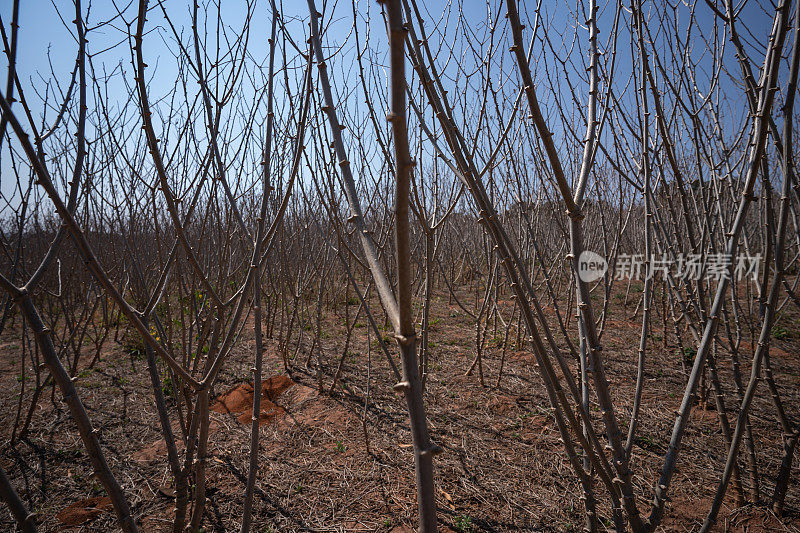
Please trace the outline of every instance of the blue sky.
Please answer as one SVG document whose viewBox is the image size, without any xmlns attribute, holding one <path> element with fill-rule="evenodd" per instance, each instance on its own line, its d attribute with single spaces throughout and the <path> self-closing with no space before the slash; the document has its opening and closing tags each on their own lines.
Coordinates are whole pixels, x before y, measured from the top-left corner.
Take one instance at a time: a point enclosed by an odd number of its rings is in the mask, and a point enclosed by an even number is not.
<svg viewBox="0 0 800 533">
<path fill-rule="evenodd" d="M 34 94 L 42 94 L 52 64 L 54 87 L 65 87 L 75 60 L 76 46 L 71 20 L 74 16 L 74 3 L 62 0 L 52 2 L 23 2 L 21 8 L 18 71 L 27 96 L 36 111 L 41 105 Z M 92 3 L 89 15 L 89 49 L 96 74 L 122 67 L 132 79 L 125 22 L 135 25 L 136 2 L 103 0 Z M 147 27 L 151 32 L 145 40 L 144 55 L 154 74 L 151 83 L 151 100 L 169 91 L 175 81 L 176 63 L 171 51 L 176 48 L 157 5 L 153 1 Z M 326 37 L 331 50 L 344 45 L 341 56 L 332 61 L 331 77 L 334 84 L 340 79 L 354 76 L 354 37 L 352 33 L 353 9 L 349 1 L 325 2 L 318 0 L 317 10 L 324 11 L 329 24 Z M 478 34 L 485 28 L 486 22 L 500 10 L 500 25 L 504 24 L 504 2 L 464 1 L 460 3 L 435 0 L 419 3 L 428 21 L 426 27 L 429 31 L 446 22 L 449 36 L 457 25 L 455 13 L 460 8 L 467 22 Z M 574 21 L 571 11 L 584 8 L 580 1 L 553 3 L 543 0 L 543 12 L 557 51 L 563 52 L 570 47 Z M 751 0 L 736 5 L 741 11 L 739 30 L 746 43 L 755 43 L 769 32 L 772 16 L 771 3 Z M 256 62 L 264 62 L 268 49 L 267 41 L 271 14 L 269 3 L 262 1 L 255 4 L 251 24 L 249 49 Z M 381 47 L 385 37 L 377 2 L 360 0 L 357 5 L 362 32 L 366 30 L 366 19 L 370 20 L 371 42 L 377 48 Z M 279 1 L 290 30 L 302 44 L 308 15 L 306 1 Z M 179 31 L 190 32 L 191 17 L 190 4 L 183 0 L 165 0 L 164 6 Z M 245 4 L 237 0 L 225 0 L 220 10 L 225 25 L 235 29 L 240 27 L 246 13 Z M 631 66 L 629 36 L 624 27 L 618 44 L 617 77 L 623 80 L 628 76 Z M 543 47 L 537 43 L 533 56 L 533 68 L 540 80 L 564 74 L 552 72 L 552 63 Z M 600 2 L 600 40 L 604 43 L 608 39 L 614 3 Z M 712 28 L 715 16 L 701 0 L 694 11 L 699 28 Z M 735 82 L 727 80 L 728 91 L 738 112 L 744 112 L 746 104 Z M 128 94 L 118 79 L 110 85 L 110 99 L 126 100 Z M 734 77 L 739 77 L 731 47 L 727 46 L 725 63 Z M 0 14 L 7 29 L 11 18 L 11 0 L 6 0 L 0 7 Z M 210 24 L 209 34 L 213 36 L 217 6 L 210 4 L 208 20 L 201 20 L 201 24 Z M 662 5 L 661 1 L 645 3 L 645 9 L 655 16 Z M 764 53 L 755 46 L 751 48 L 755 67 L 760 65 Z M 8 194 L 8 173 L 4 167 L 0 180 L 0 190 Z M 0 63 L 0 85 L 5 86 L 6 57 L 2 56 Z M 572 54 L 577 61 L 585 51 L 580 40 Z M 524 0 L 520 9 L 532 11 L 536 3 Z M 578 80 L 571 80 L 585 95 L 586 87 Z M 464 90 L 453 81 L 451 91 L 457 93 Z M 680 11 L 683 21 L 688 17 L 689 9 L 685 7 Z M 124 10 L 122 16 L 116 16 L 115 4 Z M 374 80 L 376 88 L 384 86 L 385 80 Z M 542 90 L 541 99 L 548 103 L 547 90 Z M 503 71 L 515 66 L 509 61 L 505 61 Z M 440 20 L 449 7 L 451 11 L 446 20 Z M 585 38 L 585 31 L 578 30 L 579 39 Z M 99 22 L 109 20 L 109 24 L 96 27 Z M 558 42 L 559 34 L 564 34 L 563 42 Z M 657 26 L 651 26 L 651 31 L 658 32 Z M 460 42 L 462 49 L 470 43 Z M 84 3 L 84 14 L 90 6 Z"/>
<path fill-rule="evenodd" d="M 75 58 L 74 32 L 71 23 L 74 13 L 73 3 L 65 0 L 51 2 L 23 2 L 20 11 L 20 38 L 18 56 L 19 75 L 25 86 L 30 79 L 36 87 L 43 86 L 39 75 L 49 78 L 50 63 L 54 66 L 55 78 L 65 84 Z M 91 29 L 89 49 L 94 55 L 95 68 L 104 64 L 109 71 L 120 63 L 129 67 L 130 53 L 124 40 L 125 28 L 122 20 L 118 17 L 109 26 Z M 163 40 L 171 39 L 155 2 L 151 2 L 151 13 L 147 28 L 157 30 L 158 36 L 152 34 L 146 39 L 145 56 L 151 66 L 158 63 L 159 75 L 154 80 L 153 90 L 158 92 L 160 79 L 167 88 L 172 80 L 168 74 L 172 63 Z M 504 2 L 465 0 L 461 4 L 442 0 L 418 2 L 433 24 L 450 5 L 454 9 L 461 8 L 467 20 L 475 27 L 485 24 L 487 14 L 499 8 L 504 15 Z M 742 8 L 739 25 L 740 33 L 746 42 L 754 42 L 749 33 L 759 36 L 767 35 L 772 17 L 770 2 L 751 0 L 745 2 L 739 1 Z M 352 8 L 348 1 L 324 2 L 320 0 L 317 7 L 321 11 L 325 5 L 326 16 L 333 8 L 335 16 L 326 34 L 331 44 L 351 43 Z M 257 58 L 266 58 L 271 9 L 267 1 L 255 3 L 251 27 L 251 53 Z M 89 17 L 90 28 L 113 17 L 117 9 L 113 6 L 125 7 L 122 17 L 130 23 L 134 23 L 137 2 L 129 0 L 104 0 L 92 2 Z M 568 2 L 542 2 L 549 28 L 557 32 L 572 25 L 570 14 L 581 3 L 572 0 Z M 164 5 L 177 27 L 188 31 L 191 20 L 190 4 L 184 0 L 165 0 Z M 297 21 L 289 26 L 296 30 L 302 30 L 300 21 L 308 20 L 307 3 L 301 0 L 279 1 L 285 18 Z M 239 27 L 246 13 L 245 3 L 239 0 L 224 0 L 221 11 L 225 24 L 233 28 Z M 358 0 L 358 9 L 364 18 L 369 13 L 374 31 L 382 32 L 376 1 Z M 607 38 L 614 4 L 601 1 L 600 39 Z M 694 11 L 700 27 L 710 26 L 715 19 L 711 11 L 702 0 Z M 0 7 L 0 14 L 7 27 L 11 17 L 11 0 L 5 0 Z M 624 49 L 617 57 L 620 70 L 629 70 L 629 53 Z M 658 10 L 660 1 L 645 3 L 645 10 Z M 534 9 L 535 2 L 523 1 L 521 9 Z M 0 65 L 4 72 L 8 61 L 2 55 Z M 216 8 L 211 5 L 211 16 L 215 15 Z M 84 13 L 90 5 L 84 0 Z M 761 57 L 754 54 L 754 59 L 760 63 Z M 621 45 L 627 47 L 624 36 Z"/>
</svg>

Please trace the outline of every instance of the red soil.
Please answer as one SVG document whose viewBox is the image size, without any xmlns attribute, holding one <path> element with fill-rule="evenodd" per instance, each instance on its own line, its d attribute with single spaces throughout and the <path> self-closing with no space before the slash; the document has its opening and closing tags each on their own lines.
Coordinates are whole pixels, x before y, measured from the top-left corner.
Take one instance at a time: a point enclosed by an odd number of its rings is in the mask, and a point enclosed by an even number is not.
<svg viewBox="0 0 800 533">
<path fill-rule="evenodd" d="M 251 420 L 253 401 L 253 385 L 248 383 L 241 383 L 218 397 L 217 401 L 211 406 L 211 411 L 238 415 L 237 420 L 243 424 L 248 424 Z M 262 382 L 262 393 L 260 411 L 260 422 L 269 422 L 286 411 L 273 402 L 287 389 L 294 385 L 293 381 L 285 375 L 275 375 Z"/>
<path fill-rule="evenodd" d="M 105 511 L 112 509 L 111 499 L 108 497 L 94 497 L 75 502 L 64 509 L 56 515 L 57 520 L 64 526 L 78 526 L 94 519 Z"/>
</svg>

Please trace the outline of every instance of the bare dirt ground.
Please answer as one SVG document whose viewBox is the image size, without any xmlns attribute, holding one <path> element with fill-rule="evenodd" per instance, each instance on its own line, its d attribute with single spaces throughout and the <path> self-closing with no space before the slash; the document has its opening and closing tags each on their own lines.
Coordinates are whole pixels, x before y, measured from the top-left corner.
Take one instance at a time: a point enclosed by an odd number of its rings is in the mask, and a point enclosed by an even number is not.
<svg viewBox="0 0 800 533">
<path fill-rule="evenodd" d="M 403 402 L 393 393 L 391 374 L 378 348 L 366 344 L 366 320 L 356 326 L 337 387 L 330 392 L 346 329 L 342 302 L 335 310 L 326 309 L 323 326 L 323 394 L 319 394 L 317 369 L 304 366 L 310 342 L 309 331 L 289 373 L 285 373 L 276 341 L 270 341 L 265 364 L 264 405 L 254 523 L 257 531 L 413 531 L 416 509 L 410 436 Z M 580 531 L 582 524 L 581 493 L 566 460 L 532 354 L 516 346 L 513 332 L 504 350 L 502 329 L 490 331 L 483 362 L 486 387 L 481 386 L 477 374 L 464 375 L 475 355 L 475 322 L 444 295 L 435 297 L 430 335 L 431 357 L 426 399 L 432 438 L 446 451 L 436 458 L 436 476 L 442 531 Z M 0 460 L 25 503 L 37 513 L 41 531 L 115 531 L 114 516 L 103 490 L 95 480 L 75 428 L 61 400 L 48 389 L 39 401 L 28 438 L 11 446 L 8 439 L 18 408 L 21 375 L 18 320 L 0 343 L 0 423 L 5 428 Z M 95 368 L 78 372 L 77 387 L 96 427 L 101 428 L 101 440 L 109 463 L 124 488 L 143 532 L 170 531 L 173 494 L 144 359 L 132 357 L 123 347 L 110 341 Z M 252 392 L 249 382 L 254 341 L 251 327 L 246 327 L 215 389 L 205 531 L 230 531 L 238 528 L 247 470 Z M 666 346 L 658 324 L 650 338 L 641 424 L 631 458 L 641 511 L 646 512 L 686 379 L 670 334 Z M 714 403 L 694 409 L 661 531 L 696 531 L 709 507 L 726 456 Z M 603 340 L 618 417 L 627 425 L 632 403 L 640 319 L 615 298 Z M 783 523 L 761 507 L 736 508 L 730 489 L 717 531 L 800 531 L 800 476 L 795 465 Z M 787 316 L 787 334 L 773 340 L 772 362 L 779 388 L 789 412 L 796 416 L 800 398 L 800 324 L 796 317 Z M 781 453 L 780 434 L 763 383 L 751 416 L 758 446 L 763 495 L 770 496 Z M 735 396 L 728 358 L 720 357 L 721 376 L 729 399 Z M 9 513 L 1 511 L 0 530 L 13 531 Z M 504 351 L 505 362 L 499 387 L 497 377 Z M 749 375 L 745 348 L 742 372 Z M 603 520 L 610 526 L 608 509 L 602 509 Z M 369 367 L 369 402 L 365 405 Z"/>
</svg>

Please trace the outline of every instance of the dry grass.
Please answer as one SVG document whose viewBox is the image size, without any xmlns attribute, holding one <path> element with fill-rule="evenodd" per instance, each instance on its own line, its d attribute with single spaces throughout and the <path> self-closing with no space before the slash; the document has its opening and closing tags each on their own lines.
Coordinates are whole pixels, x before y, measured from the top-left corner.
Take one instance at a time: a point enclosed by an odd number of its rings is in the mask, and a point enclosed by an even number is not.
<svg viewBox="0 0 800 533">
<path fill-rule="evenodd" d="M 366 328 L 356 327 L 339 384 L 331 396 L 327 393 L 341 350 L 339 335 L 346 331 L 341 310 L 326 310 L 323 328 L 325 394 L 318 393 L 316 368 L 305 369 L 303 348 L 282 392 L 267 397 L 260 449 L 261 466 L 254 513 L 258 531 L 404 531 L 415 522 L 416 509 L 410 437 L 403 403 L 392 391 L 391 374 L 379 351 L 366 347 Z M 581 492 L 567 464 L 532 355 L 514 346 L 512 333 L 500 387 L 480 387 L 477 375 L 463 375 L 474 357 L 474 322 L 443 295 L 435 298 L 431 331 L 431 368 L 427 381 L 426 398 L 432 438 L 446 450 L 435 462 L 441 525 L 455 531 L 578 531 L 582 524 Z M 126 492 L 143 531 L 169 531 L 172 506 L 170 480 L 144 360 L 132 360 L 120 346 L 112 346 L 93 370 L 80 373 L 77 384 L 94 424 L 102 429 L 101 438 L 108 460 Z M 1 460 L 24 501 L 38 513 L 41 531 L 65 530 L 56 515 L 71 504 L 104 494 L 92 474 L 73 423 L 59 400 L 52 401 L 49 392 L 40 401 L 28 440 L 3 447 Z M 646 511 L 685 381 L 675 346 L 655 334 L 650 344 L 641 424 L 631 460 L 641 508 Z M 694 412 L 673 484 L 663 531 L 696 531 L 709 506 L 725 457 L 716 411 L 699 407 Z M 236 530 L 240 518 L 249 449 L 249 414 L 222 409 L 212 411 L 211 460 L 208 470 L 207 532 Z M 639 323 L 615 298 L 604 339 L 612 388 L 620 419 L 627 424 L 632 402 Z M 719 531 L 799 531 L 800 485 L 795 467 L 783 524 L 759 507 L 735 508 L 730 494 L 721 516 Z M 763 385 L 751 415 L 756 436 L 763 493 L 769 495 L 781 452 L 780 435 Z M 800 400 L 800 374 L 798 370 L 798 334 L 776 341 L 771 356 L 784 404 L 795 417 Z M 10 330 L 0 352 L 2 423 L 6 429 L 13 425 L 18 399 L 19 349 Z M 246 388 L 253 348 L 252 328 L 247 328 L 216 388 L 217 395 Z M 496 382 L 502 351 L 502 332 L 491 332 L 483 367 L 488 385 Z M 103 508 L 95 517 L 69 531 L 113 531 L 113 514 Z M 265 363 L 265 376 L 283 374 L 276 343 L 271 341 Z M 735 393 L 728 360 L 720 356 L 721 376 L 730 400 Z M 368 357 L 371 361 L 370 400 L 366 410 L 366 442 L 363 420 Z M 0 529 L 11 530 L 10 516 L 0 513 Z M 602 508 L 602 519 L 608 521 L 608 508 Z"/>
</svg>

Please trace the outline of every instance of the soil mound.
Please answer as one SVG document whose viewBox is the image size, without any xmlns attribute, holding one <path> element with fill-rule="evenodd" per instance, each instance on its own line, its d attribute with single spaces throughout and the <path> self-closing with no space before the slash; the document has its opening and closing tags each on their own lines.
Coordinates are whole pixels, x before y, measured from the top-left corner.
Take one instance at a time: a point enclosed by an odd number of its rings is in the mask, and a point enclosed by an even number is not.
<svg viewBox="0 0 800 533">
<path fill-rule="evenodd" d="M 150 462 L 167 456 L 167 447 L 166 443 L 163 439 L 159 439 L 151 444 L 140 449 L 132 455 L 132 460 L 140 462 Z M 180 438 L 176 438 L 175 443 L 178 453 L 182 452 L 184 448 L 184 444 Z"/>
<path fill-rule="evenodd" d="M 57 520 L 64 526 L 79 526 L 96 518 L 105 511 L 112 509 L 112 505 L 110 497 L 94 497 L 75 502 L 64 509 L 56 515 Z"/>
<path fill-rule="evenodd" d="M 244 425 L 250 423 L 254 396 L 253 384 L 248 383 L 241 383 L 219 396 L 210 409 L 215 412 L 237 415 L 237 420 Z M 287 375 L 275 375 L 262 382 L 261 395 L 260 418 L 261 422 L 269 422 L 286 411 L 274 403 L 281 394 L 295 384 Z"/>
</svg>

